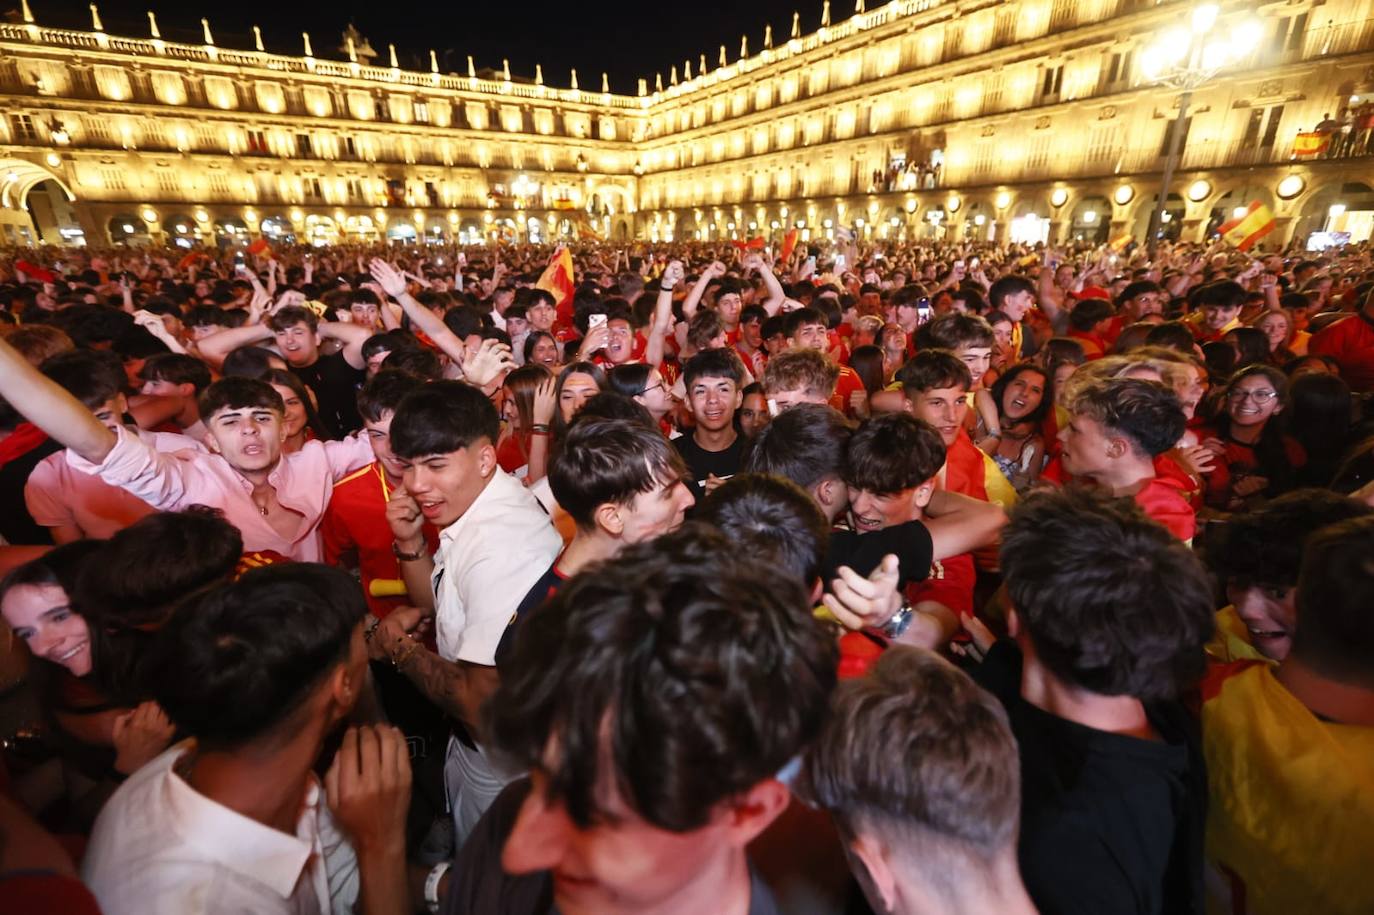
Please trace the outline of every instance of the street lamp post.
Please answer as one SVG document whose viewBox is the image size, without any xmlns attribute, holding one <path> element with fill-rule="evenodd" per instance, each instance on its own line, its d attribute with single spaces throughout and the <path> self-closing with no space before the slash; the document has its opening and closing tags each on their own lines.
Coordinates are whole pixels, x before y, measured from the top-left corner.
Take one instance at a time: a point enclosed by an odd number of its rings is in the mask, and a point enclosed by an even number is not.
<svg viewBox="0 0 1374 915">
<path fill-rule="evenodd" d="M 1183 148 L 1183 131 L 1194 91 L 1211 79 L 1224 67 L 1247 57 L 1259 42 L 1261 30 L 1257 21 L 1250 19 L 1235 23 L 1228 34 L 1219 34 L 1217 28 L 1218 6 L 1207 2 L 1194 8 L 1189 27 L 1175 27 L 1161 34 L 1142 56 L 1142 71 L 1148 81 L 1181 91 L 1178 113 L 1171 123 L 1169 143 L 1162 176 L 1162 183 L 1147 229 L 1147 244 L 1150 257 L 1154 258 L 1169 191 Z"/>
</svg>

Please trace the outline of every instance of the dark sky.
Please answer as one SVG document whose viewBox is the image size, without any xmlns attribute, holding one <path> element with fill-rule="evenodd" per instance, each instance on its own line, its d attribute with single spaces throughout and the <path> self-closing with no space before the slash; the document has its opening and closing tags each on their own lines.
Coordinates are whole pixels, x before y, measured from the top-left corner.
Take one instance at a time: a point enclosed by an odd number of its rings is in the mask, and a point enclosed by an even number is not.
<svg viewBox="0 0 1374 915">
<path fill-rule="evenodd" d="M 533 76 L 535 62 L 542 64 L 547 85 L 567 86 L 570 68 L 577 67 L 581 89 L 599 90 L 601 71 L 609 72 L 612 91 L 634 94 L 637 78 L 646 77 L 652 90 L 654 72 L 661 71 L 667 85 L 669 67 L 691 57 L 693 73 L 703 52 L 714 70 L 723 43 L 730 61 L 737 60 L 741 34 L 748 34 L 750 54 L 760 51 L 765 23 L 772 25 L 776 44 L 786 40 L 798 0 L 759 0 L 750 4 L 729 0 L 582 2 L 535 0 L 523 2 L 382 2 L 274 0 L 235 0 L 228 2 L 169 3 L 164 0 L 97 0 L 106 31 L 136 37 L 148 36 L 146 10 L 155 10 L 164 39 L 200 43 L 200 16 L 208 16 L 217 44 L 252 49 L 251 25 L 261 26 L 268 51 L 301 54 L 301 31 L 309 31 L 317 57 L 339 57 L 340 34 L 351 20 L 386 62 L 386 44 L 395 43 L 402 67 L 428 70 L 428 49 L 438 51 L 441 71 L 466 73 L 466 55 L 473 55 L 477 67 L 500 68 L 503 56 L 509 58 L 513 76 Z M 88 3 L 67 0 L 30 0 L 37 21 L 44 25 L 89 29 Z M 817 29 L 821 13 L 820 0 L 810 0 L 801 7 L 803 34 Z M 833 8 L 836 22 L 852 14 L 853 4 L 839 0 Z M 18 0 L 0 0 L 0 10 L 18 9 Z"/>
</svg>

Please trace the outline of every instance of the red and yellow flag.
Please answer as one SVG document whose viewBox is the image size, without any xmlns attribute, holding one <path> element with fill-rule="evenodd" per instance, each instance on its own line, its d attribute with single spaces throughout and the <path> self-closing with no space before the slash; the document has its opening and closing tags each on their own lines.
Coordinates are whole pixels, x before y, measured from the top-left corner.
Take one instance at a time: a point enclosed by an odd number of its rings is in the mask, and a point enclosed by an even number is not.
<svg viewBox="0 0 1374 915">
<path fill-rule="evenodd" d="M 799 237 L 799 231 L 796 229 L 792 229 L 785 234 L 779 258 L 779 263 L 786 264 L 792 255 Z"/>
<path fill-rule="evenodd" d="M 748 250 L 760 250 L 764 248 L 766 244 L 765 240 L 761 237 L 757 237 L 746 241 L 744 240 L 732 240 L 730 244 L 741 251 Z"/>
<path fill-rule="evenodd" d="M 1108 245 L 1111 250 L 1119 254 L 1131 243 L 1132 237 L 1129 233 L 1125 233 L 1111 240 Z"/>
<path fill-rule="evenodd" d="M 559 318 L 571 321 L 571 308 L 575 284 L 573 263 L 569 251 L 561 245 L 552 256 L 548 265 L 536 284 L 536 288 L 547 291 L 555 297 Z"/>
<path fill-rule="evenodd" d="M 1254 201 L 1249 206 L 1245 214 L 1239 218 L 1230 220 L 1218 227 L 1218 232 L 1225 241 L 1234 246 L 1240 251 L 1247 251 L 1276 227 L 1274 216 L 1267 206 L 1258 201 Z"/>
<path fill-rule="evenodd" d="M 1317 155 L 1323 152 L 1329 147 L 1331 135 L 1329 132 L 1309 132 L 1298 134 L 1295 139 L 1292 153 L 1297 156 L 1310 156 Z"/>
</svg>

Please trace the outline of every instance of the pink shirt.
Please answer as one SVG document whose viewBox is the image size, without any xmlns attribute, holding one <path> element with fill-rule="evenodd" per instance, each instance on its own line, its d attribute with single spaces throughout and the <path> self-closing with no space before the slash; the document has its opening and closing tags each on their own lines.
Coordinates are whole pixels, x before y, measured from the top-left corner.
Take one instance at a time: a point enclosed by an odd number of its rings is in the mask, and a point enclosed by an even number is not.
<svg viewBox="0 0 1374 915">
<path fill-rule="evenodd" d="M 101 464 L 92 464 L 69 450 L 66 459 L 75 470 L 97 475 L 107 483 L 124 489 L 159 510 L 175 511 L 197 503 L 218 509 L 241 531 L 245 552 L 272 550 L 292 560 L 318 562 L 322 560 L 322 546 L 318 529 L 336 480 L 376 459 L 366 437 L 353 436 L 341 441 L 310 441 L 298 452 L 283 456 L 268 478 L 279 503 L 303 516 L 296 533 L 285 538 L 271 527 L 251 498 L 252 485 L 220 455 L 192 452 L 161 453 L 121 428 L 114 447 Z"/>
<path fill-rule="evenodd" d="M 98 477 L 75 470 L 60 452 L 48 456 L 35 467 L 25 484 L 24 497 L 29 513 L 37 524 L 50 528 L 62 527 L 73 528 L 83 537 L 106 539 L 140 519 L 157 511 L 154 507 L 126 490 L 105 482 Z M 139 438 L 159 452 L 195 451 L 204 452 L 204 448 L 193 439 L 183 435 L 135 430 Z"/>
</svg>

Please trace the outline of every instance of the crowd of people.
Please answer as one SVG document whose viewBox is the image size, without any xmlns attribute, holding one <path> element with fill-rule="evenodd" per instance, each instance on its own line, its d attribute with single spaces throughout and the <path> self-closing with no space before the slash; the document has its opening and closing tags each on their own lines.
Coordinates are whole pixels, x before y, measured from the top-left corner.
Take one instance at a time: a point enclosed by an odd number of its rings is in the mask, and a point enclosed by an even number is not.
<svg viewBox="0 0 1374 915">
<path fill-rule="evenodd" d="M 777 249 L 752 243 L 532 246 L 0 251 L 0 608 L 7 631 L 0 707 L 31 701 L 33 717 L 11 722 L 0 767 L 0 896 L 23 912 L 618 913 L 1370 913 L 1374 904 L 1374 424 L 1374 248 L 1243 253 L 1216 243 L 1114 248 L 844 240 Z"/>
</svg>

